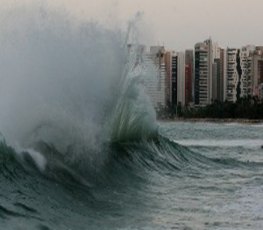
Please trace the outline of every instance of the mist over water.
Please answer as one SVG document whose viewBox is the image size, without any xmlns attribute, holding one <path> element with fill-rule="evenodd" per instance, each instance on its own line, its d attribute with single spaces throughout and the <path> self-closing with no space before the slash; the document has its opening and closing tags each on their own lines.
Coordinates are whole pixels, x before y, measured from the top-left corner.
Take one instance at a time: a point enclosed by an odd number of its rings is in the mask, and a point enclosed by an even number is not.
<svg viewBox="0 0 263 230">
<path fill-rule="evenodd" d="M 124 134 L 132 123 L 139 122 L 142 112 L 145 118 L 151 117 L 149 126 L 154 126 L 155 114 L 145 95 L 139 81 L 146 69 L 133 71 L 136 57 L 135 49 L 128 54 L 127 42 L 132 42 L 130 37 L 134 30 L 135 22 L 130 22 L 128 34 L 117 30 L 110 30 L 93 22 L 81 23 L 63 11 L 36 5 L 15 8 L 1 12 L 2 18 L 0 26 L 0 44 L 1 48 L 0 57 L 0 74 L 1 78 L 0 91 L 0 129 L 7 141 L 13 145 L 18 145 L 25 148 L 31 147 L 35 142 L 42 141 L 54 145 L 59 151 L 65 153 L 69 148 L 76 153 L 91 154 L 100 151 L 104 143 L 111 141 L 112 135 L 119 136 L 112 133 L 114 123 L 112 120 L 117 118 L 128 124 L 122 124 L 122 128 L 115 127 L 115 133 Z M 131 120 L 128 113 L 134 113 Z"/>
<path fill-rule="evenodd" d="M 32 229 L 47 230 L 56 229 L 189 229 L 260 229 L 263 220 L 262 211 L 263 190 L 262 174 L 263 162 L 260 142 L 263 138 L 260 126 L 228 125 L 181 123 L 157 123 L 154 110 L 144 87 L 148 79 L 156 79 L 158 71 L 140 51 L 137 23 L 142 16 L 139 12 L 128 24 L 127 32 L 106 28 L 93 22 L 80 22 L 61 9 L 50 8 L 41 4 L 0 9 L 0 186 L 0 229 Z"/>
</svg>

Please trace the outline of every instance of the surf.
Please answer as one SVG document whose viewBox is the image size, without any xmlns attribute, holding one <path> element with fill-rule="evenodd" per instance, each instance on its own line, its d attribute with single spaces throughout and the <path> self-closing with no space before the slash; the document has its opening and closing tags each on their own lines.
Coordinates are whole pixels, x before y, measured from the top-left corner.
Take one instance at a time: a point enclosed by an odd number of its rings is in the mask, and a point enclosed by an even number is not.
<svg viewBox="0 0 263 230">
<path fill-rule="evenodd" d="M 6 10 L 2 9 L 1 14 L 3 19 L 0 24 L 1 38 L 0 71 L 1 75 L 0 94 L 0 130 L 3 135 L 3 152 L 16 153 L 14 160 L 30 171 L 34 167 L 42 174 L 60 181 L 58 171 L 63 171 L 71 178 L 89 186 L 95 174 L 101 171 L 110 160 L 111 156 L 111 149 L 114 144 L 153 139 L 158 135 L 155 112 L 145 91 L 142 82 L 146 77 L 154 77 L 155 70 L 143 62 L 137 65 L 137 59 L 144 60 L 143 56 L 137 52 L 138 42 L 132 39 L 134 22 L 130 22 L 127 34 L 119 30 L 111 30 L 92 22 L 80 22 L 66 12 L 36 5 L 31 5 L 11 8 Z M 128 51 L 128 43 L 133 43 L 133 48 Z"/>
<path fill-rule="evenodd" d="M 80 22 L 72 17 L 68 13 L 34 5 L 26 7 L 17 7 L 7 11 L 2 10 L 3 19 L 0 24 L 1 35 L 0 42 L 2 50 L 0 57 L 1 68 L 0 101 L 0 130 L 3 135 L 3 149 L 15 156 L 15 160 L 25 169 L 36 169 L 43 175 L 60 182 L 68 181 L 77 181 L 81 184 L 91 187 L 99 181 L 105 183 L 104 177 L 108 169 L 120 159 L 125 159 L 129 162 L 139 167 L 160 172 L 171 173 L 181 170 L 188 165 L 200 165 L 205 168 L 208 160 L 196 153 L 171 141 L 159 133 L 155 112 L 150 99 L 145 90 L 146 79 L 156 79 L 158 75 L 158 70 L 140 50 L 140 45 L 136 32 L 136 24 L 142 15 L 138 14 L 130 21 L 127 32 L 108 29 L 93 22 Z"/>
</svg>

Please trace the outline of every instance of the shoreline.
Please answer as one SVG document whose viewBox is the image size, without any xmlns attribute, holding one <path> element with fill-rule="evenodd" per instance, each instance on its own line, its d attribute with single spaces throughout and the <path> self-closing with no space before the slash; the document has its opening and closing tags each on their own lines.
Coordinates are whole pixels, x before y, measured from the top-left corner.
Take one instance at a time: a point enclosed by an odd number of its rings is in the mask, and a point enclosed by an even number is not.
<svg viewBox="0 0 263 230">
<path fill-rule="evenodd" d="M 232 123 L 249 124 L 259 124 L 263 123 L 263 119 L 250 119 L 232 118 L 174 118 L 172 119 L 157 119 L 157 121 L 166 122 L 191 122 L 195 123 L 200 122 L 220 123 Z"/>
</svg>

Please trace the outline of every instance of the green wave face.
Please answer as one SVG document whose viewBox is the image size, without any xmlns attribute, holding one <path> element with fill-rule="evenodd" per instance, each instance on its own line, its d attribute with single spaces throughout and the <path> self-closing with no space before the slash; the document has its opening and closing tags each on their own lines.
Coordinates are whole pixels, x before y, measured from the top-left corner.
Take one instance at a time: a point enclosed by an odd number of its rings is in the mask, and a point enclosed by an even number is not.
<svg viewBox="0 0 263 230">
<path fill-rule="evenodd" d="M 69 16 L 66 12 L 37 5 L 5 10 L 0 9 L 1 18 L 0 23 L 0 129 L 1 133 L 0 152 L 0 229 L 37 229 L 41 230 L 88 229 L 210 229 L 231 228 L 231 214 L 246 210 L 244 215 L 234 216 L 238 221 L 234 225 L 234 229 L 250 228 L 259 229 L 257 224 L 262 220 L 262 206 L 257 206 L 258 213 L 251 214 L 246 211 L 253 200 L 245 201 L 238 198 L 251 197 L 253 185 L 262 183 L 262 163 L 251 160 L 246 162 L 231 158 L 209 157 L 206 148 L 194 150 L 176 143 L 167 137 L 169 133 L 168 129 L 161 135 L 150 100 L 145 93 L 143 81 L 156 75 L 156 71 L 149 63 L 146 56 L 139 52 L 138 40 L 122 39 L 133 35 L 136 30 L 131 22 L 127 36 L 122 32 L 108 29 L 91 22 L 83 23 Z M 236 204 L 246 203 L 235 211 L 235 204 L 225 212 L 224 204 L 236 199 Z M 177 133 L 188 136 L 192 131 L 192 125 L 186 131 Z M 258 202 L 263 199 L 260 185 L 258 191 Z M 234 149 L 238 154 L 248 150 Z M 207 135 L 202 128 L 198 135 Z M 128 51 L 127 40 L 133 44 Z M 178 130 L 179 123 L 175 128 L 171 123 L 172 130 Z M 243 216 L 250 216 L 245 221 Z M 241 186 L 248 183 L 248 187 Z"/>
</svg>

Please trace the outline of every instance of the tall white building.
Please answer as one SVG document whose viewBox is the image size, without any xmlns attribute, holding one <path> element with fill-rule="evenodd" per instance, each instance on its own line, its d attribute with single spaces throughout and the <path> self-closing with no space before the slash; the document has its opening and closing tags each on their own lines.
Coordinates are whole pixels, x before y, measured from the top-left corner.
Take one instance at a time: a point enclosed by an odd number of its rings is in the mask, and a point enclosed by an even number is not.
<svg viewBox="0 0 263 230">
<path fill-rule="evenodd" d="M 177 68 L 177 88 L 177 103 L 183 105 L 181 106 L 185 106 L 185 53 L 183 52 L 180 52 L 176 53 L 177 57 L 178 57 Z"/>
<path fill-rule="evenodd" d="M 219 96 L 221 87 L 220 89 L 221 84 L 220 80 L 221 76 L 221 65 L 222 67 L 221 59 L 221 49 L 218 45 L 217 43 L 213 43 L 212 46 L 212 101 L 219 100 L 220 100 L 220 96 Z"/>
<path fill-rule="evenodd" d="M 229 101 L 236 102 L 240 98 L 257 96 L 257 97 L 261 98 L 262 93 L 263 75 L 263 47 L 245 46 L 240 49 L 232 49 L 228 48 L 226 54 L 227 77 L 226 80 L 226 99 Z"/>
<path fill-rule="evenodd" d="M 148 61 L 153 63 L 156 68 L 157 74 L 156 79 L 148 80 L 145 84 L 146 90 L 148 94 L 151 99 L 156 110 L 163 108 L 165 108 L 166 104 L 166 79 L 167 79 L 166 75 L 166 71 L 164 58 L 165 50 L 163 46 L 152 46 L 151 48 L 150 46 L 150 51 L 146 53 L 146 57 Z"/>
<path fill-rule="evenodd" d="M 252 64 L 253 58 L 253 54 L 255 50 L 255 46 L 244 46 L 246 47 L 242 47 L 240 53 L 240 64 L 241 70 L 240 89 L 240 97 L 252 96 L 253 88 L 252 84 L 253 78 L 253 62 Z"/>
<path fill-rule="evenodd" d="M 252 95 L 255 96 L 260 97 L 258 98 L 263 99 L 263 47 L 256 47 L 256 48 L 253 55 L 252 63 L 252 73 L 253 71 L 252 78 Z"/>
<path fill-rule="evenodd" d="M 226 100 L 232 102 L 236 102 L 238 92 L 237 92 L 239 81 L 238 65 L 239 65 L 240 68 L 240 63 L 238 64 L 238 58 L 240 50 L 239 49 L 231 48 L 227 48 L 226 53 L 226 70 L 227 68 L 226 75 Z"/>
<path fill-rule="evenodd" d="M 211 103 L 212 99 L 212 66 L 213 52 L 212 41 L 213 40 L 209 39 L 201 43 L 197 43 L 195 46 L 195 88 L 194 92 L 195 94 L 194 96 L 196 105 L 205 106 Z"/>
<path fill-rule="evenodd" d="M 227 75 L 227 84 L 226 93 L 227 97 L 226 98 L 228 101 L 235 102 L 240 98 L 254 95 L 253 94 L 253 54 L 255 50 L 255 46 L 245 46 L 240 49 L 234 49 L 228 48 L 226 53 Z"/>
<path fill-rule="evenodd" d="M 167 64 L 171 63 L 170 64 L 169 68 L 170 75 L 169 77 L 170 81 L 169 86 L 170 84 L 170 106 L 173 107 L 178 106 L 176 105 L 180 104 L 185 107 L 186 98 L 185 89 L 185 54 L 184 52 L 180 52 L 170 51 L 169 54 L 168 58 L 171 60 L 167 61 L 166 59 Z"/>
</svg>

